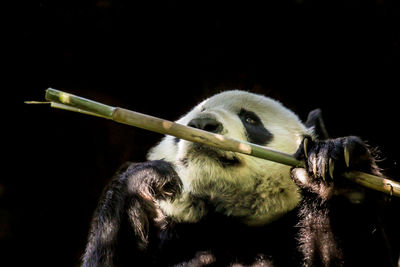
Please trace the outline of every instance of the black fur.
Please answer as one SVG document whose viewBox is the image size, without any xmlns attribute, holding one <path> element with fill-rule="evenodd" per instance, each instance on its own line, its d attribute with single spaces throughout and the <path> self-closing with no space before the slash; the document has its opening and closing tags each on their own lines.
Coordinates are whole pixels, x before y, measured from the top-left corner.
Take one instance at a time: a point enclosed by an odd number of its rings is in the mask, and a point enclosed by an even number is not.
<svg viewBox="0 0 400 267">
<path fill-rule="evenodd" d="M 242 108 L 238 115 L 242 122 L 246 130 L 246 132 L 249 142 L 256 144 L 262 145 L 266 145 L 272 140 L 273 136 L 265 127 L 258 116 L 258 115 L 253 112 L 243 109 Z"/>
<path fill-rule="evenodd" d="M 356 188 L 358 187 L 340 177 L 340 173 L 351 170 L 357 170 L 380 175 L 373 158 L 364 143 L 358 137 L 346 137 L 331 140 L 317 141 L 308 141 L 308 150 L 305 169 L 292 169 L 292 177 L 302 190 L 303 199 L 299 209 L 299 221 L 298 225 L 300 230 L 298 236 L 300 250 L 304 257 L 305 265 L 309 266 L 318 264 L 322 266 L 391 266 L 388 248 L 385 248 L 386 252 L 378 255 L 377 251 L 382 251 L 377 242 L 381 245 L 385 244 L 384 235 L 378 237 L 373 235 L 371 228 L 380 228 L 378 217 L 379 210 L 376 199 L 377 195 L 372 192 L 367 192 L 359 187 L 359 194 L 367 194 L 363 204 L 353 204 L 345 199 L 345 195 L 335 196 L 335 191 L 347 188 Z M 344 146 L 349 148 L 350 158 L 350 168 L 346 166 L 344 158 Z M 329 157 L 335 164 L 334 179 L 329 176 Z M 304 149 L 303 144 L 299 149 L 298 154 L 302 154 L 301 158 L 306 157 L 302 153 Z M 322 172 L 326 172 L 326 178 L 322 177 Z M 378 229 L 381 234 L 383 229 Z M 365 254 L 368 250 L 371 254 Z"/>
<path fill-rule="evenodd" d="M 164 199 L 169 198 L 175 195 L 180 191 L 181 183 L 179 178 L 170 164 L 164 161 L 151 161 L 149 162 L 132 164 L 124 170 L 117 173 L 105 190 L 94 215 L 89 236 L 89 239 L 83 259 L 83 266 L 113 266 L 116 260 L 114 254 L 121 236 L 120 226 L 124 224 L 130 224 L 131 228 L 132 236 L 135 246 L 131 249 L 139 251 L 147 251 L 149 240 L 149 232 L 153 227 L 162 228 L 165 221 L 161 212 L 156 205 L 155 199 Z"/>
<path fill-rule="evenodd" d="M 324 120 L 323 122 L 322 115 L 322 111 L 319 109 L 315 109 L 310 112 L 307 119 L 305 126 L 308 128 L 314 127 L 314 133 L 319 140 L 324 140 L 329 138 L 329 135 L 325 127 Z"/>
</svg>

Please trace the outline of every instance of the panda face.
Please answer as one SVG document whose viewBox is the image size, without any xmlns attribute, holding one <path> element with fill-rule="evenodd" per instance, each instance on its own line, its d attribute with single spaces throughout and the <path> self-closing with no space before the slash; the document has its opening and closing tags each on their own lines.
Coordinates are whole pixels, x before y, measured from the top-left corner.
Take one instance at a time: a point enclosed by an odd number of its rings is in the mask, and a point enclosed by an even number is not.
<svg viewBox="0 0 400 267">
<path fill-rule="evenodd" d="M 261 224 L 271 221 L 296 206 L 300 198 L 297 187 L 289 176 L 290 167 L 242 154 L 221 150 L 171 137 L 165 137 L 156 147 L 151 150 L 148 157 L 150 160 L 163 159 L 174 164 L 184 186 L 183 192 L 191 195 L 209 199 L 215 206 L 216 210 L 234 216 L 243 218 L 248 224 Z M 203 101 L 187 114 L 176 122 L 259 145 L 267 145 L 271 148 L 288 153 L 294 153 L 297 149 L 303 136 L 309 132 L 294 113 L 282 106 L 279 102 L 263 96 L 237 90 L 223 92 Z M 173 203 L 163 205 L 167 213 L 174 213 L 177 208 Z"/>
</svg>

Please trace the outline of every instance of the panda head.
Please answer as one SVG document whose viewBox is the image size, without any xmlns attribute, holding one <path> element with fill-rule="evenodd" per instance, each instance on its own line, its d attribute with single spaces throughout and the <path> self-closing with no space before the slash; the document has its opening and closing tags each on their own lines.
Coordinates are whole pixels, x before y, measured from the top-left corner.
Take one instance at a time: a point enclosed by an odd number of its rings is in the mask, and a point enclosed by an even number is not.
<svg viewBox="0 0 400 267">
<path fill-rule="evenodd" d="M 206 198 L 215 205 L 216 210 L 231 216 L 240 217 L 250 224 L 262 224 L 272 220 L 292 209 L 298 204 L 300 197 L 296 186 L 289 176 L 290 167 L 254 157 L 233 152 L 229 152 L 167 136 L 158 145 L 151 149 L 148 155 L 149 160 L 163 159 L 173 164 L 183 184 L 183 195 L 198 196 L 202 198 Z M 244 141 L 266 146 L 287 153 L 295 153 L 304 135 L 311 135 L 310 130 L 305 127 L 294 113 L 275 100 L 259 95 L 243 91 L 235 90 L 223 92 L 206 99 L 177 121 L 179 123 Z M 175 210 L 174 203 L 169 203 L 168 213 L 177 215 Z"/>
</svg>

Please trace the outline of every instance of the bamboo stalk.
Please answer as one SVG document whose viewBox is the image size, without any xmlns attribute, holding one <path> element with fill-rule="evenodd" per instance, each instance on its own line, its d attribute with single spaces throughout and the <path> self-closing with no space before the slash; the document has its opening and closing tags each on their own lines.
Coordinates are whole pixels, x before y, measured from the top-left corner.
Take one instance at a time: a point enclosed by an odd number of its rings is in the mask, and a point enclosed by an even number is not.
<svg viewBox="0 0 400 267">
<path fill-rule="evenodd" d="M 292 155 L 269 148 L 238 140 L 221 135 L 212 133 L 148 115 L 117 107 L 110 106 L 77 96 L 50 88 L 46 90 L 46 100 L 50 101 L 52 107 L 64 109 L 77 112 L 101 117 L 125 124 L 152 131 L 163 134 L 171 135 L 178 138 L 215 147 L 221 149 L 240 153 L 272 161 L 278 163 L 295 167 L 304 167 L 304 162 L 298 160 Z M 366 187 L 392 195 L 400 197 L 400 183 L 384 178 L 361 172 L 354 171 L 343 173 L 344 177 Z"/>
</svg>

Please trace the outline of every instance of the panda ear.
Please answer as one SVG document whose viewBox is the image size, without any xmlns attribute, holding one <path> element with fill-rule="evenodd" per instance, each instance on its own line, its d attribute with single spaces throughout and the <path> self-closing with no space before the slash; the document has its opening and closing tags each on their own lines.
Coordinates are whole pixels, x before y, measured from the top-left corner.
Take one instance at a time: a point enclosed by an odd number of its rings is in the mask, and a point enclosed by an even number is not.
<svg viewBox="0 0 400 267">
<path fill-rule="evenodd" d="M 319 140 L 324 140 L 329 138 L 329 136 L 322 118 L 322 111 L 319 109 L 313 109 L 309 114 L 306 122 L 305 125 L 308 128 L 314 128 L 314 133 Z"/>
</svg>

